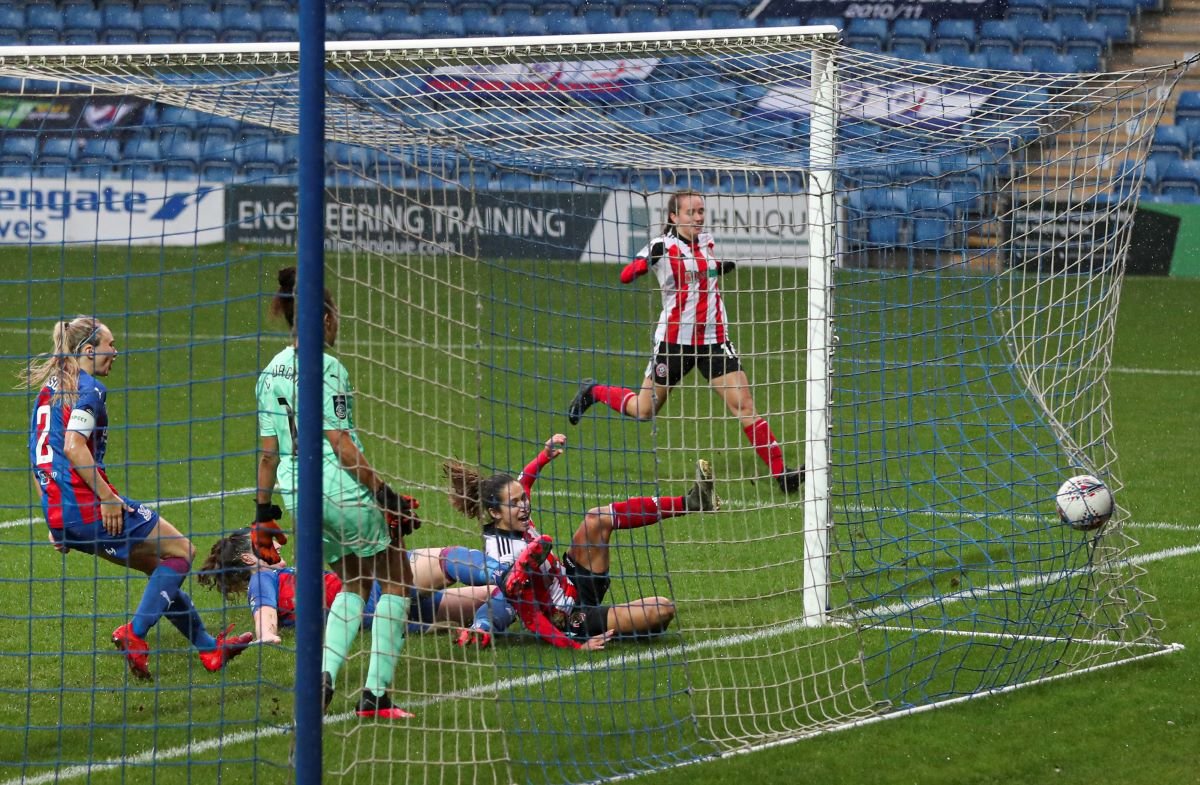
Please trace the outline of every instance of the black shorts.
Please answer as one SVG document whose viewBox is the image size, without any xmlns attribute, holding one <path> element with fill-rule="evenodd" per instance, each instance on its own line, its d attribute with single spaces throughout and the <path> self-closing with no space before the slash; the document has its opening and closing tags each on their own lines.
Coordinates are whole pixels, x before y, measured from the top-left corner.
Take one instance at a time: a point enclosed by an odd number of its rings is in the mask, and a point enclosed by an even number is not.
<svg viewBox="0 0 1200 785">
<path fill-rule="evenodd" d="M 659 342 L 644 375 L 660 386 L 673 387 L 696 366 L 707 381 L 741 370 L 739 358 L 733 345 L 729 340 L 719 344 L 688 345 Z"/>
<path fill-rule="evenodd" d="M 608 630 L 607 614 L 610 606 L 601 605 L 597 606 L 576 606 L 568 618 L 564 632 L 573 639 L 580 642 L 604 633 Z"/>
<path fill-rule="evenodd" d="M 611 584 L 611 579 L 608 573 L 598 574 L 594 573 L 575 562 L 568 553 L 561 558 L 568 578 L 578 591 L 578 602 L 580 606 L 601 606 Z"/>
</svg>

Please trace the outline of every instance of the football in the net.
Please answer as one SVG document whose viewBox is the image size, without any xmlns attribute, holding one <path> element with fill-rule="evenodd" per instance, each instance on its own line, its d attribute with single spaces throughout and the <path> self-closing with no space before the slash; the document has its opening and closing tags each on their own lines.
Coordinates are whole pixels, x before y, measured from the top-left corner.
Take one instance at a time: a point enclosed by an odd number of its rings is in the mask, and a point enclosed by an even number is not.
<svg viewBox="0 0 1200 785">
<path fill-rule="evenodd" d="M 1061 485 L 1056 494 L 1056 503 L 1058 515 L 1063 522 L 1078 530 L 1089 531 L 1099 529 L 1111 518 L 1114 510 L 1114 501 L 1111 491 L 1100 479 L 1090 475 L 1080 475 L 1069 478 Z"/>
</svg>

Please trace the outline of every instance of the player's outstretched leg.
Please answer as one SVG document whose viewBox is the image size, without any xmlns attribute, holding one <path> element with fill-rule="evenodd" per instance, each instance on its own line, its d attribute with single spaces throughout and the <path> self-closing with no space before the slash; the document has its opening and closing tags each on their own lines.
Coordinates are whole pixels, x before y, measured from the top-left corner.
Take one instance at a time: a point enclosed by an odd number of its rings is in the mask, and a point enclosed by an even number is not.
<svg viewBox="0 0 1200 785">
<path fill-rule="evenodd" d="M 529 583 L 534 573 L 538 571 L 541 565 L 552 551 L 553 541 L 550 535 L 543 534 L 528 544 L 516 558 L 510 568 L 501 580 L 501 588 L 504 594 L 511 599 L 515 599 L 520 596 L 521 589 Z"/>
<path fill-rule="evenodd" d="M 117 649 L 123 653 L 130 671 L 134 677 L 143 680 L 149 680 L 153 678 L 148 666 L 148 658 L 149 648 L 147 642 L 133 632 L 132 625 L 128 623 L 117 628 L 112 635 L 113 642 Z"/>
<path fill-rule="evenodd" d="M 713 511 L 719 509 L 721 499 L 717 496 L 714 489 L 714 475 L 710 462 L 701 458 L 696 464 L 696 478 L 692 488 L 688 491 L 684 498 L 685 509 L 689 512 Z"/>
<path fill-rule="evenodd" d="M 234 625 L 230 624 L 223 632 L 216 636 L 216 647 L 210 650 L 199 652 L 199 657 L 206 670 L 213 672 L 221 670 L 225 665 L 244 651 L 254 641 L 254 633 L 248 632 L 229 637 Z"/>
</svg>

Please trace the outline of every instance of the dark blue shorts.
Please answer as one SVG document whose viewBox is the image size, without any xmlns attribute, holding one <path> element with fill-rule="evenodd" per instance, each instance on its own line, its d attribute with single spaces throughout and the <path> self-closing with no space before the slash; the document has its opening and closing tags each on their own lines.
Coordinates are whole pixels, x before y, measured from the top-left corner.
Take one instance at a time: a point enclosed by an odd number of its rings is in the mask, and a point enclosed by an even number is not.
<svg viewBox="0 0 1200 785">
<path fill-rule="evenodd" d="M 122 560 L 128 560 L 132 548 L 146 540 L 159 521 L 159 512 L 136 501 L 125 499 L 126 504 L 133 508 L 133 512 L 126 512 L 124 522 L 123 532 L 115 537 L 108 534 L 100 520 L 90 524 L 73 524 L 60 529 L 50 529 L 52 535 L 57 543 L 64 544 L 73 550 L 77 550 L 96 555 L 102 554 Z"/>
</svg>

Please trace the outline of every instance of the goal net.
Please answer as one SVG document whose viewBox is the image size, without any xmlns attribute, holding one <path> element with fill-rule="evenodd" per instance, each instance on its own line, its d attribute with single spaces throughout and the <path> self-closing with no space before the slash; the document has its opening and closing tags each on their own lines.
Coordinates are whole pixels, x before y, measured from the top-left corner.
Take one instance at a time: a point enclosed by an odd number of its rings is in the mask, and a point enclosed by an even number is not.
<svg viewBox="0 0 1200 785">
<path fill-rule="evenodd" d="M 390 696 L 417 716 L 400 724 L 361 720 L 353 713 L 369 662 L 367 639 L 352 651 L 324 726 L 326 782 L 587 782 L 635 774 L 1170 651 L 1138 578 L 1122 509 L 1101 531 L 1079 532 L 1058 521 L 1053 493 L 1067 476 L 1088 472 L 1120 494 L 1107 375 L 1140 178 L 1152 131 L 1183 65 L 1111 74 L 1052 75 L 947 68 L 846 49 L 830 28 L 535 39 L 329 44 L 326 63 L 326 283 L 341 313 L 335 348 L 355 385 L 354 421 L 372 463 L 395 489 L 420 498 L 423 523 L 408 548 L 482 547 L 480 523 L 452 510 L 442 466 L 447 459 L 514 476 L 558 433 L 567 446 L 532 488 L 532 518 L 563 555 L 580 527 L 610 519 L 608 616 L 647 597 L 672 613 L 655 634 L 616 637 L 597 653 L 552 647 L 515 623 L 485 651 L 454 646 L 455 624 L 408 633 Z M 122 352 L 109 379 L 109 474 L 121 491 L 159 508 L 197 547 L 196 569 L 217 538 L 249 524 L 257 442 L 254 379 L 291 337 L 266 311 L 279 269 L 295 262 L 299 107 L 296 45 L 0 50 L 0 241 L 11 247 L 4 321 L 20 365 L 47 349 L 54 322 L 93 313 L 111 327 Z M 0 660 L 3 783 L 88 780 L 116 768 L 135 778 L 227 775 L 283 782 L 289 764 L 296 640 L 251 649 L 216 675 L 203 670 L 168 624 L 149 637 L 156 683 L 132 682 L 108 638 L 136 609 L 145 577 L 48 545 L 38 497 L 16 457 L 5 470 L 3 614 L 14 630 Z M 208 627 L 252 628 L 246 604 L 203 589 L 186 583 Z M 10 443 L 25 435 L 36 389 L 4 392 Z M 711 466 L 719 510 L 694 510 L 697 462 Z M 690 344 L 672 324 L 720 324 L 691 356 L 656 343 Z M 625 281 L 621 271 L 642 255 L 648 274 Z M 589 404 L 572 425 L 567 410 L 582 390 Z M 671 388 L 637 397 L 648 374 Z"/>
</svg>

